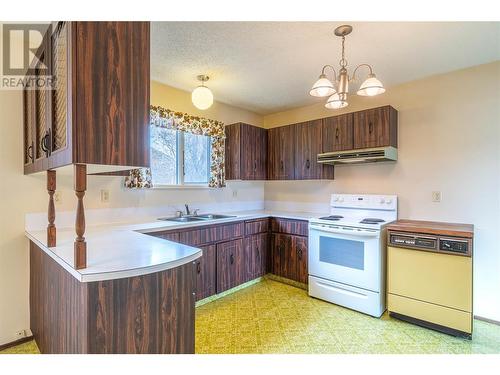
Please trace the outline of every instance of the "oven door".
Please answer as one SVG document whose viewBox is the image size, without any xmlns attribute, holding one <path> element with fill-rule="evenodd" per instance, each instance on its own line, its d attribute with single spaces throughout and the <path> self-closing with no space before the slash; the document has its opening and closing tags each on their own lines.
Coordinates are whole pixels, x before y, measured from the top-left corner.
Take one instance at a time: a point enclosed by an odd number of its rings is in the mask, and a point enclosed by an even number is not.
<svg viewBox="0 0 500 375">
<path fill-rule="evenodd" d="M 380 231 L 374 230 L 335 226 L 309 224 L 309 274 L 313 276 L 365 289 L 380 293 L 381 285 L 381 268 L 382 256 L 380 240 Z"/>
</svg>

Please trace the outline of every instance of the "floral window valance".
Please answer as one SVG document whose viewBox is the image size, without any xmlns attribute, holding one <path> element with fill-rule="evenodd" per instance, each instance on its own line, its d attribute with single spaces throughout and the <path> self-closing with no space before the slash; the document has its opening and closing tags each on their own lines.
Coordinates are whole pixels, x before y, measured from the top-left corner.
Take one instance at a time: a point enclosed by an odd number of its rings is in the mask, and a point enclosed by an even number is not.
<svg viewBox="0 0 500 375">
<path fill-rule="evenodd" d="M 225 186 L 224 155 L 224 143 L 225 137 L 224 126 L 223 122 L 190 115 L 182 112 L 177 112 L 158 106 L 151 106 L 150 111 L 150 120 L 151 126 L 163 127 L 211 137 L 211 154 L 209 187 L 221 188 Z M 130 175 L 125 180 L 125 186 L 129 188 L 151 188 L 152 186 L 150 169 L 146 168 L 131 170 Z"/>
</svg>

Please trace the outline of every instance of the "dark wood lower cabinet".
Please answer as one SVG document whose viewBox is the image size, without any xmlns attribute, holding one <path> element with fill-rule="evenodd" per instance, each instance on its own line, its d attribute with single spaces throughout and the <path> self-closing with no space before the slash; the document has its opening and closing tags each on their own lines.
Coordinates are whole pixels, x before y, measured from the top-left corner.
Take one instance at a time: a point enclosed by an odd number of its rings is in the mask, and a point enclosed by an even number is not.
<svg viewBox="0 0 500 375">
<path fill-rule="evenodd" d="M 31 241 L 30 244 L 30 326 L 41 353 L 194 353 L 195 295 L 195 264 L 192 262 L 176 268 L 151 274 L 114 280 L 82 283 L 77 280 Z"/>
<path fill-rule="evenodd" d="M 306 237 L 294 236 L 293 241 L 293 245 L 297 258 L 297 264 L 296 281 L 303 283 L 308 283 L 308 238 Z"/>
<path fill-rule="evenodd" d="M 266 274 L 268 259 L 269 237 L 268 233 L 262 233 L 249 236 L 245 238 L 245 251 L 244 255 L 245 271 L 243 283 L 262 276 Z"/>
<path fill-rule="evenodd" d="M 278 276 L 282 277 L 303 283 L 307 283 L 308 276 L 307 261 L 307 237 L 293 235 L 281 233 L 272 233 L 272 273 Z"/>
<path fill-rule="evenodd" d="M 216 263 L 217 259 L 216 254 L 216 245 L 209 245 L 201 247 L 203 254 L 201 258 L 197 259 L 195 267 L 196 267 L 196 301 L 212 296 L 216 293 Z"/>
<path fill-rule="evenodd" d="M 230 241 L 217 244 L 217 285 L 216 292 L 220 293 L 232 288 L 242 283 L 243 283 L 245 271 L 243 239 L 238 239 L 236 240 Z"/>
</svg>

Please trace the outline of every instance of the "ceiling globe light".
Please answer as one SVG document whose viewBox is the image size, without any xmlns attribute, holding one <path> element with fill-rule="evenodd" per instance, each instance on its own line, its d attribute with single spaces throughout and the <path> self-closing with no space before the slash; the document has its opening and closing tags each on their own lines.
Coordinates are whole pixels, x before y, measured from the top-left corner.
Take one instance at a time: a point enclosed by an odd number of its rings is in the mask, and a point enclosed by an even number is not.
<svg viewBox="0 0 500 375">
<path fill-rule="evenodd" d="M 341 25 L 334 30 L 334 34 L 342 39 L 341 52 L 341 58 L 339 62 L 340 67 L 338 73 L 332 65 L 324 65 L 321 74 L 309 92 L 311 96 L 318 97 L 329 97 L 324 107 L 331 109 L 339 109 L 348 106 L 347 98 L 350 81 L 356 81 L 356 74 L 359 69 L 363 67 L 368 69 L 368 77 L 361 85 L 356 94 L 362 96 L 373 96 L 381 94 L 385 92 L 383 85 L 376 77 L 370 64 L 359 64 L 353 71 L 351 76 L 348 74 L 347 61 L 345 57 L 345 37 L 351 33 L 353 29 L 351 25 Z M 328 79 L 325 72 L 328 67 L 333 71 L 333 80 Z"/>
<path fill-rule="evenodd" d="M 211 107 L 213 103 L 213 95 L 210 89 L 203 84 L 208 81 L 209 77 L 205 75 L 200 75 L 196 78 L 203 83 L 194 89 L 192 93 L 192 102 L 195 107 L 201 110 L 205 110 Z"/>
<path fill-rule="evenodd" d="M 385 89 L 382 84 L 375 76 L 375 74 L 370 74 L 368 78 L 364 81 L 357 92 L 358 95 L 363 96 L 375 96 L 381 94 L 385 92 Z"/>
<path fill-rule="evenodd" d="M 328 99 L 325 105 L 326 108 L 331 109 L 338 109 L 343 108 L 348 106 L 348 102 L 345 99 L 345 97 L 340 97 L 342 96 L 337 93 L 336 93 L 331 96 Z"/>
<path fill-rule="evenodd" d="M 311 96 L 318 97 L 324 97 L 333 95 L 336 91 L 331 81 L 327 78 L 325 74 L 321 74 L 318 79 L 314 84 L 312 88 L 309 92 Z"/>
</svg>

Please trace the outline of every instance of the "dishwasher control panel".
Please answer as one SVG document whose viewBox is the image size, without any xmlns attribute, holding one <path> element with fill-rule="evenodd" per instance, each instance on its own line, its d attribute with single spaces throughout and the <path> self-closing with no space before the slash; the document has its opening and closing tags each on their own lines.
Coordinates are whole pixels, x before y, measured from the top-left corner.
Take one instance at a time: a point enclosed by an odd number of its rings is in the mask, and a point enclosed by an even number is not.
<svg viewBox="0 0 500 375">
<path fill-rule="evenodd" d="M 388 244 L 394 246 L 404 248 L 418 249 L 436 252 L 469 256 L 471 255 L 472 245 L 471 240 L 464 238 L 454 238 L 435 236 L 415 233 L 406 233 L 389 231 L 389 235 Z"/>
</svg>

